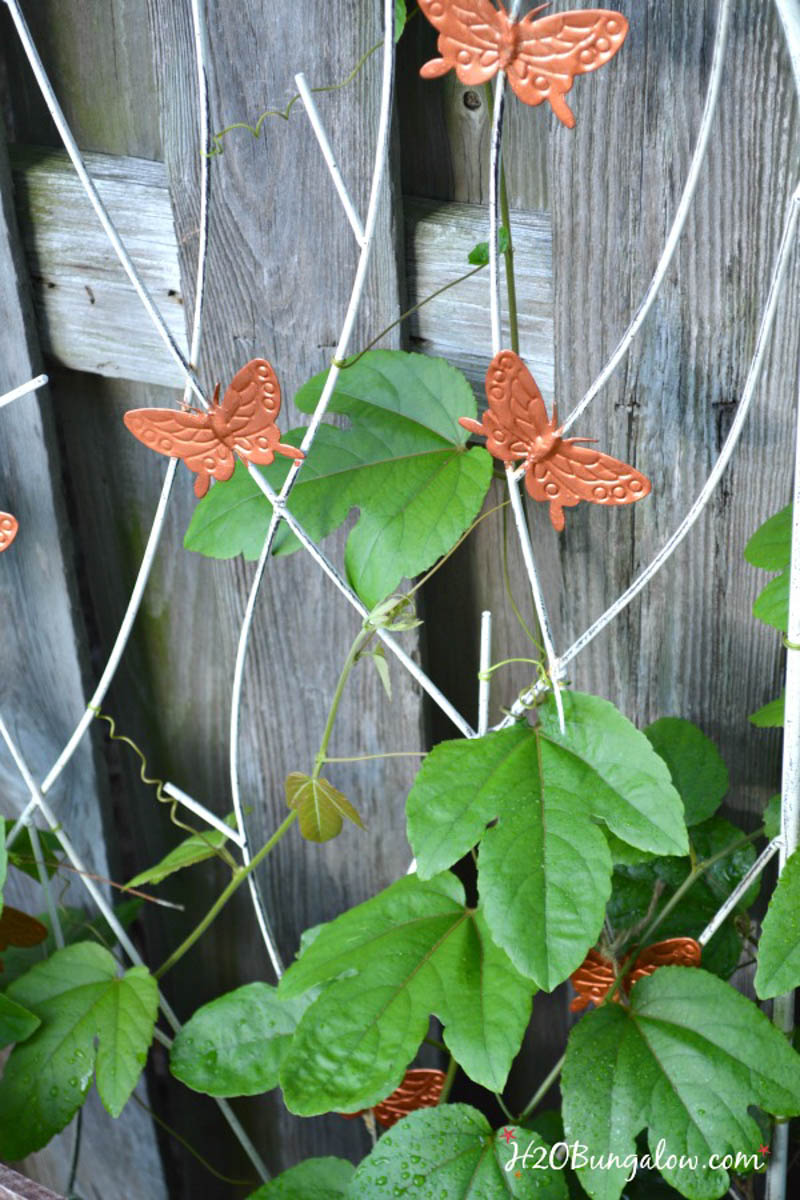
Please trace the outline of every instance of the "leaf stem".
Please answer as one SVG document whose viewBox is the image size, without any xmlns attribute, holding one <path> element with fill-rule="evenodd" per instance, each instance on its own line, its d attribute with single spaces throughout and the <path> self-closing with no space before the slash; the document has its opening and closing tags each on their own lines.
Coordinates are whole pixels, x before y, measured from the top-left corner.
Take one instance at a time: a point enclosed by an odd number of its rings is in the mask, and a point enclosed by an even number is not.
<svg viewBox="0 0 800 1200">
<path fill-rule="evenodd" d="M 155 979 L 159 980 L 184 956 L 216 918 L 235 892 L 281 839 L 297 818 L 297 811 L 292 811 L 268 841 L 264 844 L 247 865 L 238 867 L 233 877 L 203 918 L 179 946 L 153 974 Z"/>
<path fill-rule="evenodd" d="M 451 1053 L 438 1104 L 439 1105 L 447 1103 L 455 1078 L 458 1069 L 458 1065 L 454 1056 Z"/>
<path fill-rule="evenodd" d="M 514 264 L 514 254 L 506 178 L 503 164 L 501 161 L 500 174 L 500 208 L 502 225 L 507 234 L 507 245 L 503 252 L 505 261 L 508 314 L 511 348 L 515 354 L 519 352 L 518 316 Z M 484 88 L 490 120 L 493 116 L 494 102 L 491 84 L 487 83 Z M 494 230 L 491 236 L 495 236 Z"/>
<path fill-rule="evenodd" d="M 642 935 L 641 940 L 643 944 L 647 945 L 654 931 L 673 910 L 695 883 L 716 863 L 738 849 L 750 843 L 764 835 L 763 826 L 752 833 L 738 838 L 707 859 L 694 863 L 688 875 L 653 920 Z"/>
<path fill-rule="evenodd" d="M 384 758 L 403 757 L 425 757 L 428 752 L 420 750 L 408 751 L 384 752 L 364 755 L 339 757 L 337 756 L 326 756 L 323 761 L 325 763 L 337 763 L 360 762 Z"/>
<path fill-rule="evenodd" d="M 331 704 L 319 749 L 317 753 L 311 775 L 312 779 L 318 779 L 326 759 L 326 754 L 341 700 L 349 677 L 362 651 L 375 634 L 374 628 L 365 625 L 360 631 L 352 643 L 338 680 Z"/>
<path fill-rule="evenodd" d="M 549 1090 L 559 1077 L 564 1065 L 566 1055 L 564 1053 L 560 1058 L 537 1090 L 526 1105 L 520 1112 L 518 1120 L 521 1121 L 530 1114 L 533 1109 L 539 1104 Z"/>
</svg>

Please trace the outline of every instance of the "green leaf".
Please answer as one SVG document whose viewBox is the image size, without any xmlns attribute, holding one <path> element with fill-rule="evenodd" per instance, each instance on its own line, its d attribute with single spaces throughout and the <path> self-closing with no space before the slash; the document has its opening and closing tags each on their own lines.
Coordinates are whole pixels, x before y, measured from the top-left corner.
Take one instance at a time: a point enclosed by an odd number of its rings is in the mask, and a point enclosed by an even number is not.
<svg viewBox="0 0 800 1200">
<path fill-rule="evenodd" d="M 352 1163 L 336 1157 L 321 1157 L 309 1159 L 275 1177 L 249 1196 L 246 1200 L 344 1200 L 348 1194 L 347 1190 L 355 1169 Z"/>
<path fill-rule="evenodd" d="M 653 747 L 667 764 L 674 785 L 683 800 L 686 826 L 693 826 L 711 816 L 717 810 L 728 790 L 729 778 L 727 769 L 714 743 L 693 723 L 682 718 L 666 717 L 655 722 L 643 730 Z"/>
<path fill-rule="evenodd" d="M 769 582 L 759 595 L 753 605 L 753 614 L 760 620 L 770 626 L 784 633 L 788 630 L 788 614 L 790 578 L 788 570 Z"/>
<path fill-rule="evenodd" d="M 576 969 L 599 934 L 611 888 L 611 856 L 599 820 L 619 838 L 641 850 L 664 854 L 685 854 L 688 849 L 681 800 L 671 783 L 668 769 L 647 740 L 609 702 L 579 693 L 564 693 L 568 732 L 562 736 L 553 703 L 541 707 L 539 727 L 532 729 L 524 723 L 480 739 L 440 743 L 425 760 L 407 801 L 408 837 L 417 858 L 419 876 L 424 879 L 450 866 L 480 841 L 479 891 L 493 939 L 505 949 L 519 971 L 549 991 Z"/>
<path fill-rule="evenodd" d="M 38 1028 L 41 1023 L 38 1017 L 22 1006 L 9 999 L 6 995 L 0 993 L 0 1048 L 11 1044 L 25 1041 Z"/>
<path fill-rule="evenodd" d="M 503 1197 L 535 1197 L 539 1200 L 566 1200 L 567 1193 L 561 1171 L 552 1168 L 534 1169 L 536 1147 L 546 1163 L 549 1148 L 536 1133 L 524 1133 L 524 1143 L 517 1148 L 519 1175 L 507 1166 L 515 1156 L 514 1143 L 508 1144 L 500 1132 L 494 1133 L 482 1113 L 465 1104 L 447 1104 L 440 1107 L 417 1110 L 389 1129 L 355 1171 L 346 1200 L 384 1200 L 388 1197 L 407 1197 L 414 1200 L 492 1200 Z M 521 1154 L 530 1147 L 531 1161 L 524 1170 Z"/>
<path fill-rule="evenodd" d="M 6 822 L 0 826 L 0 912 L 2 908 L 2 890 L 5 884 L 7 875 L 8 857 L 6 847 Z"/>
<path fill-rule="evenodd" d="M 405 0 L 395 0 L 394 31 L 395 43 L 399 40 L 404 30 L 407 19 L 407 9 Z"/>
<path fill-rule="evenodd" d="M 796 850 L 787 860 L 771 898 L 763 924 L 758 950 L 758 964 L 755 980 L 756 994 L 762 999 L 769 999 L 789 991 L 800 985 L 800 851 Z"/>
<path fill-rule="evenodd" d="M 444 1023 L 444 1042 L 470 1077 L 491 1090 L 502 1090 L 530 1017 L 533 984 L 519 975 L 504 952 L 491 939 L 482 914 L 465 907 L 462 884 L 449 872 L 424 883 L 415 876 L 406 877 L 324 927 L 282 979 L 278 995 L 295 996 L 314 986 L 331 981 L 302 1017 L 280 1072 L 286 1107 L 302 1116 L 334 1110 L 351 1111 L 370 1106 L 385 1098 L 399 1085 L 428 1028 L 431 1013 Z"/>
<path fill-rule="evenodd" d="M 48 930 L 48 937 L 36 946 L 28 947 L 10 947 L 2 953 L 2 971 L 0 975 L 0 989 L 7 990 L 14 981 L 51 956 L 58 948 L 52 929 L 49 912 L 37 913 L 36 917 Z M 117 938 L 101 914 L 90 920 L 83 909 L 57 905 L 57 911 L 65 945 L 87 940 L 92 936 L 107 947 L 116 945 Z M 142 900 L 132 898 L 114 906 L 114 914 L 124 928 L 128 928 L 141 907 Z"/>
<path fill-rule="evenodd" d="M 683 1195 L 703 1200 L 724 1196 L 729 1183 L 727 1171 L 705 1166 L 711 1155 L 756 1154 L 761 1138 L 759 1127 L 747 1111 L 751 1105 L 785 1117 L 800 1112 L 800 1058 L 755 1004 L 715 977 L 700 969 L 664 967 L 632 987 L 630 1009 L 611 1003 L 587 1014 L 571 1031 L 562 1078 L 563 1114 L 567 1141 L 579 1140 L 593 1156 L 616 1154 L 622 1162 L 635 1152 L 635 1137 L 647 1127 L 650 1151 L 654 1156 L 659 1140 L 664 1139 L 661 1174 Z M 630 1168 L 586 1166 L 577 1170 L 583 1186 L 594 1200 L 618 1200 Z M 668 1165 L 671 1156 L 696 1156 L 697 1166 Z"/>
<path fill-rule="evenodd" d="M 789 566 L 791 554 L 791 537 L 792 505 L 790 504 L 765 522 L 751 537 L 744 550 L 744 558 L 753 566 L 768 570 L 782 570 Z"/>
<path fill-rule="evenodd" d="M 473 391 L 464 376 L 442 359 L 396 351 L 371 351 L 340 374 L 328 411 L 349 417 L 350 429 L 322 424 L 290 500 L 290 509 L 316 541 L 340 527 L 354 507 L 361 512 L 347 539 L 345 566 L 350 583 L 370 608 L 394 590 L 401 579 L 423 572 L 452 547 L 479 512 L 491 480 L 493 460 L 483 447 L 466 448 L 467 435 L 457 418 L 477 414 Z M 227 558 L 242 553 L 248 559 L 258 558 L 272 508 L 241 464 L 229 482 L 215 485 L 197 507 L 185 537 L 185 547 L 212 557 Z M 304 384 L 294 401 L 303 412 L 313 412 L 328 373 L 323 372 Z M 272 487 L 279 488 L 290 468 L 286 458 L 263 470 Z M 292 553 L 300 544 L 283 526 L 275 542 L 275 553 Z M 283 439 L 298 446 L 305 429 L 297 429 Z"/>
<path fill-rule="evenodd" d="M 392 699 L 392 689 L 390 672 L 383 645 L 379 645 L 369 651 L 365 651 L 365 656 L 370 658 L 373 662 L 385 693 L 390 703 Z"/>
<path fill-rule="evenodd" d="M 347 798 L 327 780 L 321 777 L 313 778 L 298 772 L 292 772 L 287 777 L 285 783 L 287 806 L 298 813 L 300 832 L 305 839 L 320 843 L 335 838 L 341 832 L 344 816 L 363 830 L 364 825 L 357 811 Z"/>
<path fill-rule="evenodd" d="M 780 696 L 764 705 L 749 716 L 749 721 L 754 725 L 761 728 L 767 728 L 782 727 L 784 723 L 785 697 L 783 691 Z"/>
<path fill-rule="evenodd" d="M 484 241 L 476 244 L 469 253 L 468 258 L 468 262 L 475 266 L 486 266 L 489 262 L 489 241 Z M 508 250 L 509 242 L 508 230 L 501 226 L 498 231 L 498 254 L 504 254 Z"/>
<path fill-rule="evenodd" d="M 170 1069 L 173 1075 L 193 1090 L 217 1097 L 228 1097 L 259 1094 L 278 1086 L 278 1069 L 285 1056 L 298 1021 L 311 1001 L 310 995 L 288 1000 L 279 996 L 275 988 L 260 982 L 254 982 L 227 993 L 198 1009 L 176 1035 L 170 1054 Z"/>
<path fill-rule="evenodd" d="M 215 856 L 215 852 L 230 839 L 220 830 L 211 829 L 191 835 L 173 849 L 157 864 L 141 872 L 128 882 L 127 887 L 137 887 L 147 883 L 158 884 L 173 873 L 209 859 Z M 232 829 L 236 827 L 236 815 L 232 813 L 225 816 L 225 821 Z"/>
<path fill-rule="evenodd" d="M 13 866 L 38 882 L 39 874 L 28 827 L 23 827 L 8 854 L 8 860 Z M 46 869 L 49 878 L 57 871 L 60 861 L 60 844 L 56 835 L 50 829 L 38 829 L 38 833 Z M 13 819 L 6 819 L 3 823 L 5 838 L 16 823 Z"/>
<path fill-rule="evenodd" d="M 104 1105 L 114 1117 L 121 1111 L 141 1072 L 152 1037 L 157 1007 L 157 986 L 144 967 L 134 967 L 117 979 L 117 966 L 111 953 L 94 943 L 77 943 L 56 952 L 45 962 L 34 967 L 9 987 L 8 997 L 33 1013 L 42 1023 L 29 1039 L 13 1049 L 0 1082 L 0 1157 L 15 1161 L 39 1148 L 68 1124 L 87 1095 L 96 1063 L 98 1089 Z"/>
<path fill-rule="evenodd" d="M 727 899 L 756 861 L 756 851 L 751 842 L 739 847 L 712 865 L 704 874 L 704 880 L 714 893 L 719 903 Z M 745 836 L 744 830 L 721 817 L 714 817 L 691 830 L 691 841 L 698 860 L 707 860 Z M 746 909 L 754 904 L 760 892 L 761 882 L 759 876 L 741 898 L 738 905 L 739 909 Z"/>
<path fill-rule="evenodd" d="M 771 840 L 779 835 L 781 830 L 781 812 L 782 798 L 780 793 L 772 796 L 768 802 L 763 815 L 765 837 Z"/>
</svg>

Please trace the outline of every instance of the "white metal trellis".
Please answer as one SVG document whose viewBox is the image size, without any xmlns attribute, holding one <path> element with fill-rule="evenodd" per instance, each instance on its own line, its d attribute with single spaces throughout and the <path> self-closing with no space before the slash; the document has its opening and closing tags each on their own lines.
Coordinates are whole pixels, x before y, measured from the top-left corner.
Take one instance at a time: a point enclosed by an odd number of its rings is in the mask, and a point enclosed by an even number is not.
<svg viewBox="0 0 800 1200">
<path fill-rule="evenodd" d="M 622 595 L 560 657 L 556 654 L 518 488 L 519 471 L 507 473 L 515 521 L 545 644 L 549 672 L 562 721 L 559 683 L 566 665 L 644 588 L 676 549 L 706 506 L 737 444 L 754 395 L 795 239 L 800 206 L 800 185 L 792 196 L 751 365 L 736 416 L 718 459 L 692 508 L 658 555 Z M 42 65 L 16 0 L 6 0 L 19 37 L 76 171 L 112 245 L 152 321 L 186 376 L 186 391 L 208 404 L 192 370 L 199 348 L 207 232 L 208 170 L 204 158 L 201 179 L 201 220 L 196 299 L 189 361 L 184 357 L 143 284 L 92 182 Z M 364 227 L 348 194 L 322 123 L 303 78 L 296 79 L 309 117 L 361 252 L 351 297 L 335 359 L 345 356 L 362 294 L 388 152 L 388 132 L 392 98 L 394 1 L 385 0 L 382 98 L 371 193 Z M 82 870 L 71 844 L 43 797 L 67 764 L 109 686 L 126 646 L 157 547 L 175 473 L 174 459 L 168 468 L 146 550 L 127 611 L 106 667 L 86 712 L 39 789 L 0 719 L 0 732 L 32 796 L 9 837 L 10 844 L 37 809 L 55 832 L 72 863 Z M 694 195 L 706 151 L 723 69 L 731 0 L 720 0 L 713 58 L 702 120 L 682 196 L 654 276 L 618 347 L 564 425 L 568 428 L 597 394 L 624 357 L 642 325 L 670 265 Z M 285 505 L 303 462 L 295 462 L 280 493 L 276 494 L 253 467 L 247 468 L 272 505 L 273 514 L 244 615 L 234 675 L 231 733 L 231 780 L 237 818 L 237 838 L 247 862 L 249 855 L 239 793 L 236 746 L 247 643 L 260 585 L 278 525 L 284 519 L 313 558 L 364 620 L 370 614 Z M 767 847 L 700 937 L 706 942 L 742 894 L 779 848 L 782 863 L 797 843 L 800 806 L 800 660 L 790 652 L 787 669 L 786 724 L 781 835 Z M 490 302 L 494 353 L 501 348 L 499 279 L 496 236 L 498 185 L 502 143 L 504 74 L 496 84 L 490 174 Z M 477 735 L 428 677 L 383 629 L 376 633 L 467 738 Z M 800 643 L 800 432 L 798 428 L 797 489 L 792 550 L 792 606 L 790 612 L 790 641 Z M 197 69 L 201 145 L 207 145 L 208 106 L 205 70 L 205 35 L 198 0 L 191 0 Z M 800 0 L 774 0 L 785 34 L 800 97 Z M 769 1173 L 768 1200 L 782 1200 L 785 1194 L 786 1138 L 781 1132 Z M 83 874 L 81 878 L 133 961 L 140 960 L 98 888 Z M 339 367 L 332 367 L 302 446 L 308 452 L 335 386 Z M 254 886 L 253 901 L 270 958 L 277 973 L 281 968 L 263 902 Z M 776 1001 L 776 1020 L 785 1027 L 791 1016 L 791 997 Z M 206 819 L 214 816 L 171 784 L 171 793 Z M 0 406 L 43 382 L 37 379 L 0 398 Z M 486 731 L 487 689 L 482 690 L 478 735 Z M 516 705 L 502 726 L 522 712 L 536 689 Z M 269 1177 L 253 1146 L 247 1150 L 263 1177 Z M 172 1025 L 175 1018 L 162 996 L 162 1009 Z M 488 645 L 488 622 L 484 622 L 482 644 Z M 246 1149 L 248 1142 L 241 1128 L 237 1133 Z M 235 1128 L 235 1119 L 229 1109 L 225 1114 Z"/>
</svg>

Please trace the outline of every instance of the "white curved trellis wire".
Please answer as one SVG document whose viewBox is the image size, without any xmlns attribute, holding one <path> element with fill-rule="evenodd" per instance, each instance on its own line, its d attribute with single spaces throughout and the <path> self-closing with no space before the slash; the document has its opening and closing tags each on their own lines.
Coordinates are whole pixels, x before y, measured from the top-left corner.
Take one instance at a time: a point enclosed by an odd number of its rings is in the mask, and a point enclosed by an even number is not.
<svg viewBox="0 0 800 1200">
<path fill-rule="evenodd" d="M 655 576 L 693 526 L 710 499 L 736 447 L 753 400 L 795 241 L 800 210 L 800 184 L 791 198 L 753 356 L 737 412 L 716 463 L 689 512 L 647 568 L 563 654 L 557 655 L 528 532 L 518 483 L 522 470 L 506 470 L 514 517 L 544 644 L 548 668 L 562 725 L 564 718 L 559 686 L 565 668 Z M 29 828 L 57 941 L 61 935 L 32 818 L 37 810 L 51 828 L 132 962 L 141 959 L 100 891 L 90 878 L 45 797 L 69 761 L 105 695 L 127 645 L 158 547 L 175 475 L 176 459 L 169 462 L 148 541 L 123 621 L 101 677 L 80 721 L 39 787 L 0 717 L 0 733 L 31 796 L 7 840 L 11 845 L 24 824 Z M 142 281 L 97 192 L 45 72 L 17 0 L 5 0 L 22 45 L 66 149 L 111 244 L 151 320 L 186 377 L 184 400 L 192 393 L 207 408 L 207 400 L 193 372 L 200 348 L 208 225 L 208 159 L 201 157 L 201 204 L 196 289 L 189 358 L 182 354 Z M 303 76 L 295 77 L 305 108 L 360 251 L 353 286 L 335 355 L 337 362 L 345 357 L 362 297 L 387 166 L 394 72 L 394 0 L 385 0 L 381 99 L 371 190 L 363 225 L 339 172 L 334 154 Z M 248 640 L 259 592 L 279 523 L 284 520 L 319 566 L 365 621 L 370 615 L 363 604 L 286 506 L 303 461 L 294 462 L 277 495 L 250 463 L 247 468 L 273 510 L 244 613 L 234 670 L 230 735 L 230 777 L 237 828 L 233 837 L 248 864 L 250 853 L 238 779 L 238 744 L 242 691 Z M 625 356 L 651 308 L 677 248 L 702 169 L 722 77 L 732 0 L 720 0 L 712 64 L 701 123 L 682 195 L 653 278 L 622 339 L 587 392 L 564 423 L 565 431 L 595 398 Z M 781 867 L 798 843 L 800 828 L 800 658 L 788 653 L 781 835 L 769 844 L 699 938 L 705 945 L 751 882 L 779 850 Z M 493 354 L 502 348 L 497 244 L 498 196 L 502 149 L 505 74 L 499 73 L 495 90 L 490 169 L 490 302 Z M 483 735 L 488 725 L 488 682 L 482 681 L 477 734 L 423 671 L 383 628 L 376 634 L 466 738 Z M 799 421 L 792 552 L 789 642 L 800 645 L 800 425 Z M 196 60 L 199 142 L 208 145 L 208 100 L 204 27 L 199 0 L 190 0 Z M 786 37 L 798 94 L 800 98 L 800 0 L 774 0 Z M 767 1200 L 784 1200 L 788 1139 L 786 1126 L 778 1126 L 768 1178 Z M 280 976 L 282 967 L 263 900 L 253 874 L 249 878 L 254 909 L 272 968 Z M 340 369 L 333 363 L 301 446 L 307 454 L 332 396 Z M 226 1102 L 217 1102 L 263 1179 L 269 1178 L 266 1168 Z M 775 1022 L 788 1031 L 793 1025 L 792 995 L 775 1001 Z M 170 794 L 213 825 L 220 820 L 172 784 Z M 0 397 L 0 407 L 47 381 L 41 376 Z M 483 614 L 481 670 L 485 674 L 491 621 Z M 540 686 L 516 703 L 500 728 L 522 713 Z M 162 994 L 160 1008 L 174 1031 L 180 1024 Z"/>
</svg>

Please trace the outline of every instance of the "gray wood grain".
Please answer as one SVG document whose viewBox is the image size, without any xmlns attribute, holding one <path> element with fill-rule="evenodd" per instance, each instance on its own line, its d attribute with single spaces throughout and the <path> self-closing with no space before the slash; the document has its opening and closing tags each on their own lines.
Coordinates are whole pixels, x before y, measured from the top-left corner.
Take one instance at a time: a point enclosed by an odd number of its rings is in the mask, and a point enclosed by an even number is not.
<svg viewBox="0 0 800 1200">
<path fill-rule="evenodd" d="M 168 386 L 180 386 L 182 375 L 151 322 L 142 322 L 142 308 L 92 208 L 66 154 L 26 146 L 12 156 L 17 206 L 44 353 L 71 369 Z M 181 348 L 187 350 L 176 240 L 163 164 L 130 157 L 86 154 L 86 165 L 144 282 Z"/>
<path fill-rule="evenodd" d="M 0 562 L 0 609 L 5 615 L 0 676 L 0 707 L 11 733 L 36 780 L 45 776 L 84 709 L 86 650 L 83 622 L 75 619 L 78 599 L 73 564 L 73 545 L 60 478 L 60 453 L 49 394 L 41 391 L 4 408 L 0 425 L 0 505 L 17 516 L 21 531 Z M 0 393 L 38 374 L 42 366 L 21 246 L 15 222 L 8 157 L 0 128 Z M 130 1106 L 118 1123 L 98 1123 L 94 1102 L 89 1109 L 83 1141 L 84 1163 L 94 1184 L 108 1200 L 126 1197 L 132 1171 L 147 1179 L 153 1198 L 164 1196 L 163 1178 L 152 1129 L 140 1109 Z M 51 794 L 51 803 L 69 831 L 81 856 L 103 877 L 108 874 L 103 817 L 108 815 L 108 793 L 102 772 L 97 772 L 90 742 L 82 744 Z M 46 1182 L 68 1178 L 72 1133 L 65 1132 L 25 1164 L 30 1175 Z M 0 782 L 4 798 L 3 816 L 16 816 L 30 798 L 5 747 L 0 755 Z M 40 911 L 45 906 L 38 886 L 21 887 L 11 876 L 8 898 L 24 897 L 27 911 Z M 58 900 L 79 907 L 84 897 L 79 880 L 71 878 Z"/>
</svg>

